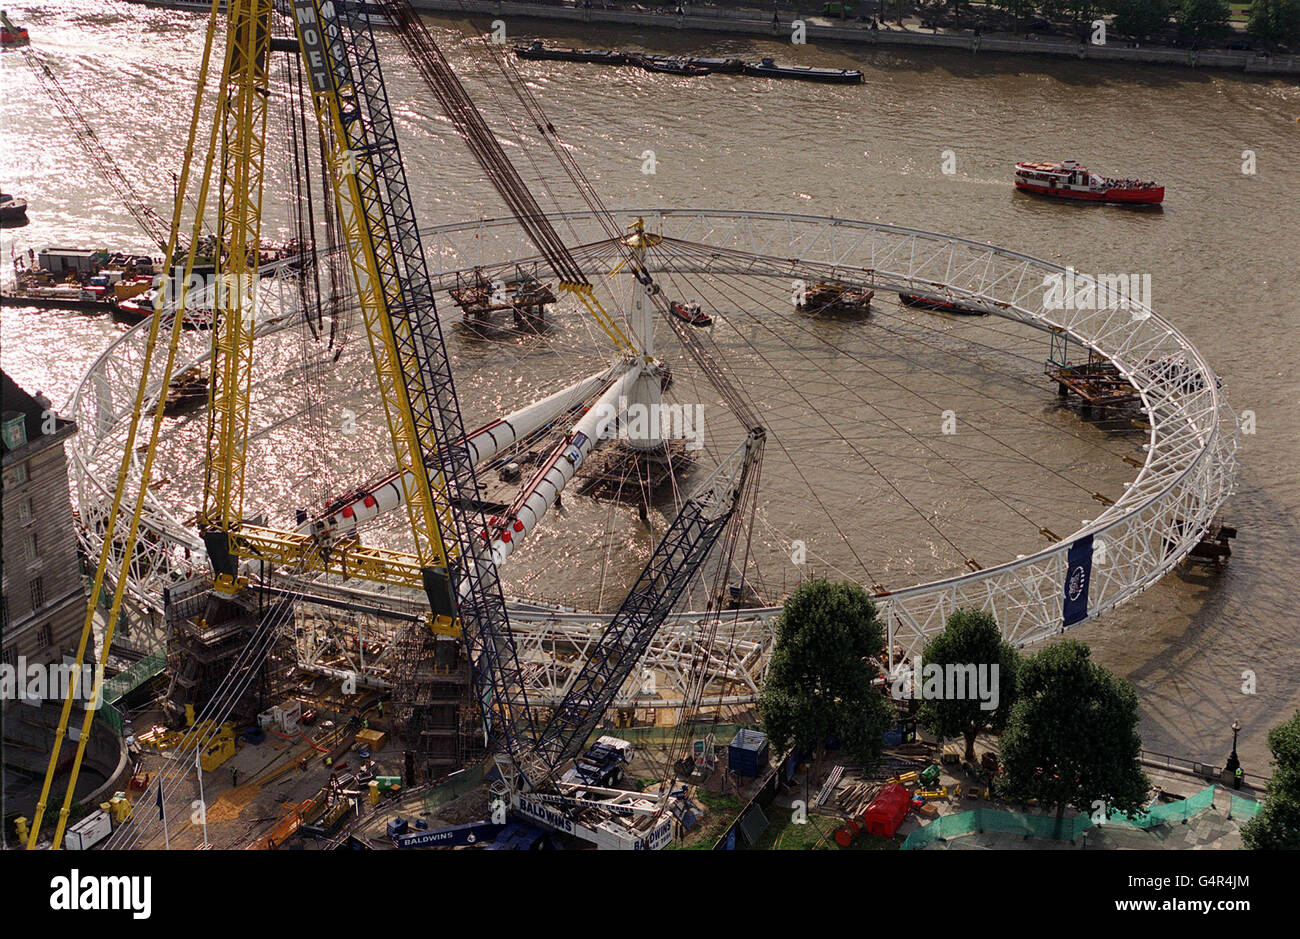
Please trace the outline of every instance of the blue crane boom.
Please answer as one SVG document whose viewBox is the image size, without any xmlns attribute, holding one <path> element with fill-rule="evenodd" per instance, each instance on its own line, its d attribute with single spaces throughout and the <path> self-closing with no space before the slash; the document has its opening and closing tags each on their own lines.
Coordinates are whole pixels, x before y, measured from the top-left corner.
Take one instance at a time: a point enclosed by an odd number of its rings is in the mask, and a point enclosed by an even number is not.
<svg viewBox="0 0 1300 939">
<path fill-rule="evenodd" d="M 309 26 L 318 24 L 325 68 L 312 75 L 313 83 L 327 80 L 329 93 L 336 99 L 347 149 L 369 225 L 363 231 L 371 243 L 396 351 L 399 376 L 422 453 L 422 461 L 446 564 L 423 568 L 424 584 L 435 613 L 459 620 L 491 746 L 513 754 L 532 736 L 531 718 L 498 574 L 485 543 L 475 535 L 484 528 L 474 464 L 465 443 L 465 430 L 386 90 L 373 31 L 361 4 L 338 7 L 315 0 L 294 0 L 296 17 L 310 71 L 312 49 L 308 48 Z"/>
<path fill-rule="evenodd" d="M 750 431 L 745 441 L 681 507 L 628 594 L 586 659 L 562 700 L 538 736 L 525 772 L 536 785 L 541 765 L 553 777 L 567 761 L 576 757 L 658 631 L 732 518 L 761 457 L 765 434 L 760 426 Z"/>
</svg>

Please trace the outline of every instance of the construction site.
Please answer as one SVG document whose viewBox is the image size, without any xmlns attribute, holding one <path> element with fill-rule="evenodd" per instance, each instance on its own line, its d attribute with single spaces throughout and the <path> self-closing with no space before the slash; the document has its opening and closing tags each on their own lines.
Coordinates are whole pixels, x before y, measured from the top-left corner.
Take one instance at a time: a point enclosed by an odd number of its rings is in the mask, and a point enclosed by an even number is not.
<svg viewBox="0 0 1300 939">
<path fill-rule="evenodd" d="M 895 702 L 882 760 L 871 771 L 770 745 L 757 706 L 784 597 L 818 572 L 797 561 L 805 518 L 819 512 L 841 541 L 819 558 L 822 574 L 850 569 L 877 602 L 886 638 L 877 673 L 892 677 L 960 605 L 986 607 L 1018 648 L 1122 604 L 1189 556 L 1221 565 L 1235 532 L 1219 515 L 1236 467 L 1232 415 L 1207 364 L 1159 317 L 1089 319 L 1045 308 L 1030 289 L 1043 262 L 961 239 L 876 224 L 742 211 L 610 210 L 507 51 L 479 35 L 498 91 L 530 134 L 526 149 L 584 208 L 548 212 L 408 0 L 232 0 L 211 9 L 170 219 L 144 207 L 128 181 L 117 191 L 165 254 L 151 312 L 98 359 L 71 405 L 82 431 L 72 469 L 90 594 L 75 663 L 100 666 L 94 708 L 64 699 L 32 814 L 13 822 L 26 847 L 133 849 L 630 849 L 858 845 L 864 832 L 895 848 L 921 824 L 995 798 L 996 752 L 977 762 L 918 734 L 915 702 Z M 1071 393 L 1087 419 L 1112 417 L 1102 471 L 1082 484 L 1024 447 L 1010 452 L 1048 482 L 1018 480 L 1041 504 L 1007 498 L 912 428 L 908 410 L 866 412 L 865 381 L 910 388 L 911 358 L 895 373 L 820 331 L 837 330 L 874 350 L 883 334 L 955 359 L 963 334 L 947 334 L 954 303 L 1001 321 L 997 339 L 1025 360 L 1050 343 L 1038 386 L 1012 375 L 1026 412 L 1054 402 L 1075 433 Z M 411 188 L 384 72 L 412 72 L 509 214 L 475 222 L 428 221 Z M 936 520 L 956 484 L 981 493 L 961 520 L 976 533 L 1002 510 L 1040 543 L 1013 558 L 989 557 Z M 1061 577 L 1097 534 L 1126 562 L 1063 614 Z M 870 500 L 883 552 L 918 561 L 867 570 L 850 536 Z M 123 771 L 77 785 L 91 733 L 120 739 Z M 264 264 L 272 201 L 287 208 L 294 263 Z M 769 822 L 764 808 L 797 801 L 823 821 L 815 840 Z M 561 566 L 577 570 L 580 597 L 548 598 L 543 588 Z M 869 432 L 885 434 L 916 466 L 885 466 Z M 292 191 L 271 193 L 272 142 L 283 150 Z M 754 344 L 776 322 L 798 333 L 778 350 Z M 888 510 L 924 529 L 925 547 L 915 551 Z M 809 482 L 804 461 L 824 467 L 832 483 Z M 955 298 L 911 312 L 908 296 Z M 26 49 L 32 67 L 56 82 L 38 51 Z M 783 382 L 786 398 L 765 395 L 761 381 Z M 962 368 L 925 369 L 960 382 Z M 112 159 L 81 133 L 96 160 Z"/>
</svg>

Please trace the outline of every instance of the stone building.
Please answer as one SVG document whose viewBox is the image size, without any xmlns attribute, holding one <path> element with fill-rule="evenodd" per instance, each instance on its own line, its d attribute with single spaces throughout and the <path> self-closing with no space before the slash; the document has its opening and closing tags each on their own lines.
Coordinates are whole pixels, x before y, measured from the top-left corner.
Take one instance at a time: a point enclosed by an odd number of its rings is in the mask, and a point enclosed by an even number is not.
<svg viewBox="0 0 1300 939">
<path fill-rule="evenodd" d="M 0 520 L 2 540 L 3 587 L 0 608 L 3 662 L 15 668 L 20 657 L 30 665 L 56 663 L 74 655 L 81 633 L 87 602 L 70 499 L 64 442 L 77 430 L 74 422 L 60 418 L 45 400 L 32 397 L 1 371 L 0 418 L 0 447 L 2 451 L 3 491 Z"/>
</svg>

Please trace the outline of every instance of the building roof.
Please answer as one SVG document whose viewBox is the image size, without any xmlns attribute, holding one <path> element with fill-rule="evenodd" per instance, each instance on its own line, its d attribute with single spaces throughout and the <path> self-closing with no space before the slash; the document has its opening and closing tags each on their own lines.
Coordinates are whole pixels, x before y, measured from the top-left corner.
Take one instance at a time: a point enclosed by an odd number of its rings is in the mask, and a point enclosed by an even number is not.
<svg viewBox="0 0 1300 939">
<path fill-rule="evenodd" d="M 0 411 L 7 417 L 10 412 L 21 413 L 25 419 L 25 426 L 28 445 L 40 441 L 43 435 L 42 425 L 45 413 L 50 405 L 42 402 L 25 391 L 2 370 L 0 370 Z M 74 422 L 56 416 L 56 430 L 54 436 L 63 436 L 63 431 L 75 430 Z M 13 451 L 1 441 L 0 448 L 6 454 Z"/>
</svg>

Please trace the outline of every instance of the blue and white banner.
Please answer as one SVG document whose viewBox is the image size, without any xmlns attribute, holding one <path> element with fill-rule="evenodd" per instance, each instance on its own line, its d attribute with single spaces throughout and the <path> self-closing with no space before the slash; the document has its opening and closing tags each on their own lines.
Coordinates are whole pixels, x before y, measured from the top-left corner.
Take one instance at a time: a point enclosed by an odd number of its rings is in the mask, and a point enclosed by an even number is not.
<svg viewBox="0 0 1300 939">
<path fill-rule="evenodd" d="M 1088 602 L 1093 550 L 1093 535 L 1089 534 L 1075 541 L 1068 551 L 1064 591 L 1063 614 L 1063 626 L 1068 627 L 1084 620 L 1088 614 Z"/>
</svg>

